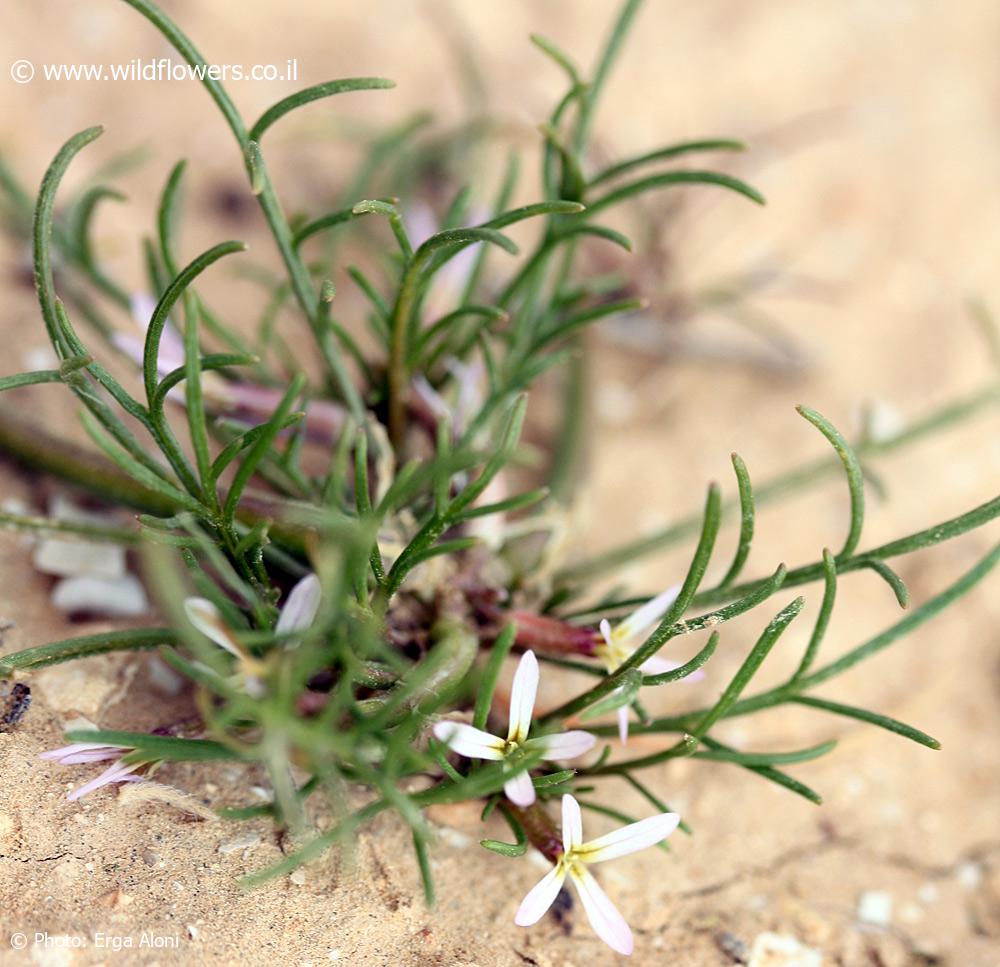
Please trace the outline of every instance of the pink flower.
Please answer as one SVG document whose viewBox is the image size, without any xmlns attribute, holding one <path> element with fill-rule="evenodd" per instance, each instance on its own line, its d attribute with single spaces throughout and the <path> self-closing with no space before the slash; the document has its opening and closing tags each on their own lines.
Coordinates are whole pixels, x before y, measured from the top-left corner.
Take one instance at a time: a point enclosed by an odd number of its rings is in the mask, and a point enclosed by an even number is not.
<svg viewBox="0 0 1000 967">
<path fill-rule="evenodd" d="M 581 808 L 573 796 L 566 794 L 562 800 L 562 826 L 563 848 L 552 869 L 524 898 L 515 917 L 515 924 L 529 926 L 537 922 L 551 906 L 568 876 L 572 881 L 595 933 L 616 952 L 627 955 L 632 953 L 634 940 L 628 924 L 588 870 L 588 865 L 614 859 L 653 846 L 671 834 L 680 822 L 679 814 L 662 813 L 624 827 L 589 842 L 583 842 Z"/>
<path fill-rule="evenodd" d="M 517 762 L 522 750 L 539 752 L 543 759 L 560 760 L 578 757 L 591 749 L 596 742 L 596 737 L 587 732 L 579 730 L 528 738 L 530 729 L 539 679 L 538 663 L 533 652 L 527 650 L 520 660 L 512 683 L 508 734 L 506 740 L 467 724 L 446 721 L 438 722 L 433 729 L 434 735 L 451 749 L 467 757 L 498 761 L 511 760 L 510 766 L 514 773 L 504 784 L 505 795 L 515 804 L 522 807 L 530 806 L 535 800 L 535 792 L 529 770 L 517 770 Z"/>
<path fill-rule="evenodd" d="M 600 622 L 600 631 L 605 643 L 597 647 L 596 654 L 604 662 L 610 674 L 616 671 L 645 641 L 652 626 L 657 624 L 675 601 L 682 585 L 675 585 L 649 600 L 626 619 L 613 628 L 607 618 Z M 655 655 L 638 666 L 643 673 L 654 675 L 680 668 L 679 663 Z M 627 705 L 618 708 L 619 736 L 623 743 L 627 742 L 629 726 Z M 704 672 L 698 671 L 687 677 L 696 680 L 704 677 Z"/>
<path fill-rule="evenodd" d="M 67 794 L 68 800 L 76 800 L 105 785 L 123 782 L 142 781 L 144 777 L 135 774 L 137 770 L 150 763 L 123 764 L 123 756 L 133 750 L 126 747 L 97 743 L 80 742 L 54 750 L 41 753 L 39 758 L 58 762 L 63 765 L 70 765 L 106 761 L 112 759 L 118 760 L 94 779 Z"/>
</svg>

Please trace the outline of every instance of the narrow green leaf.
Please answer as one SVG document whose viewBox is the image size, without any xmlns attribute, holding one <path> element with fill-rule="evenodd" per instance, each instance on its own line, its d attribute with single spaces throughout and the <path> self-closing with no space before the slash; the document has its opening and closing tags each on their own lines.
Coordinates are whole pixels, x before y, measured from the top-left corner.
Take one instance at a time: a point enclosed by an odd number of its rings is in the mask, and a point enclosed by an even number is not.
<svg viewBox="0 0 1000 967">
<path fill-rule="evenodd" d="M 740 509 L 741 523 L 737 548 L 732 564 L 719 585 L 723 587 L 733 582 L 741 573 L 750 549 L 754 534 L 755 512 L 751 482 L 745 463 L 737 453 L 732 453 L 731 458 L 735 474 L 737 478 Z"/>
<path fill-rule="evenodd" d="M 767 766 L 794 764 L 819 758 L 833 750 L 837 743 L 831 740 L 800 750 L 788 752 L 752 753 L 723 749 L 715 749 L 693 753 L 693 758 L 710 761 L 722 762 L 747 766 Z"/>
<path fill-rule="evenodd" d="M 472 724 L 479 729 L 485 729 L 500 671 L 506 657 L 512 648 L 516 635 L 516 625 L 507 623 L 490 649 L 489 657 L 478 685 Z"/>
<path fill-rule="evenodd" d="M 704 184 L 722 187 L 737 193 L 761 205 L 765 204 L 765 198 L 752 187 L 739 179 L 725 174 L 710 171 L 676 170 L 670 172 L 649 176 L 613 189 L 598 199 L 588 202 L 587 217 L 590 217 L 605 209 L 652 190 L 687 184 Z"/>
<path fill-rule="evenodd" d="M 557 45 L 538 34 L 530 34 L 530 41 L 544 53 L 558 66 L 565 72 L 573 86 L 579 85 L 581 81 L 576 68 L 570 59 Z"/>
<path fill-rule="evenodd" d="M 25 386 L 46 383 L 63 382 L 63 374 L 58 370 L 41 370 L 0 377 L 0 392 Z"/>
<path fill-rule="evenodd" d="M 627 705 L 631 705 L 636 698 L 643 684 L 643 674 L 639 668 L 631 668 L 622 676 L 621 683 L 618 688 L 607 696 L 581 712 L 579 716 L 582 721 L 588 721 Z"/>
<path fill-rule="evenodd" d="M 750 653 L 717 702 L 702 718 L 692 732 L 698 738 L 704 737 L 713 725 L 727 714 L 756 673 L 778 639 L 791 622 L 800 613 L 805 600 L 800 597 L 793 601 L 775 616 L 758 639 Z"/>
<path fill-rule="evenodd" d="M 388 89 L 395 87 L 395 83 L 389 79 L 374 77 L 357 77 L 330 81 L 318 84 L 297 92 L 279 101 L 264 112 L 248 133 L 249 140 L 259 142 L 264 132 L 283 116 L 304 105 L 323 98 L 354 91 Z"/>
<path fill-rule="evenodd" d="M 247 247 L 243 242 L 229 241 L 215 246 L 198 256 L 190 263 L 173 279 L 160 299 L 152 315 L 147 332 L 144 349 L 143 370 L 147 401 L 151 403 L 156 394 L 158 378 L 158 358 L 161 337 L 171 311 L 195 278 L 215 262 L 227 255 L 244 251 Z"/>
<path fill-rule="evenodd" d="M 834 714 L 859 720 L 879 727 L 910 739 L 931 749 L 940 750 L 941 746 L 940 742 L 924 732 L 888 716 L 852 706 L 813 697 L 799 696 L 792 699 L 794 703 L 830 712 Z"/>
<path fill-rule="evenodd" d="M 62 640 L 0 656 L 0 675 L 15 670 L 37 669 L 68 661 L 116 651 L 149 649 L 178 641 L 177 633 L 169 627 L 108 632 Z"/>
<path fill-rule="evenodd" d="M 909 592 L 901 577 L 886 563 L 877 559 L 863 561 L 862 566 L 869 568 L 885 580 L 892 590 L 900 607 L 905 609 L 909 603 Z"/>
<path fill-rule="evenodd" d="M 819 430 L 834 448 L 843 465 L 847 478 L 850 497 L 851 514 L 849 531 L 842 550 L 836 556 L 837 560 L 850 557 L 854 552 L 860 540 L 864 519 L 865 504 L 864 495 L 864 476 L 858 458 L 841 433 L 824 417 L 816 411 L 801 405 L 795 408 L 804 418 Z"/>
<path fill-rule="evenodd" d="M 33 224 L 33 253 L 34 279 L 41 312 L 53 348 L 60 358 L 73 353 L 65 345 L 56 314 L 56 296 L 53 275 L 52 251 L 53 213 L 56 195 L 61 181 L 68 167 L 78 153 L 103 133 L 103 127 L 91 127 L 73 136 L 61 148 L 44 175 L 36 203 Z"/>
<path fill-rule="evenodd" d="M 141 484 L 167 498 L 179 507 L 201 514 L 204 509 L 198 501 L 162 478 L 129 454 L 116 448 L 112 442 L 89 412 L 81 412 L 80 417 L 88 434 L 106 455 L 131 477 Z"/>
<path fill-rule="evenodd" d="M 745 151 L 746 145 L 740 141 L 725 139 L 705 139 L 677 143 L 628 159 L 605 168 L 590 180 L 587 188 L 592 188 L 597 185 L 627 173 L 637 168 L 648 164 L 671 159 L 687 153 L 718 150 L 737 151 Z"/>
<path fill-rule="evenodd" d="M 824 578 L 824 594 L 812 635 L 797 670 L 793 676 L 792 681 L 796 681 L 806 674 L 813 662 L 824 637 L 829 623 L 836 597 L 837 585 L 837 571 L 836 560 L 830 551 L 824 547 L 823 554 Z"/>
<path fill-rule="evenodd" d="M 251 477 L 267 454 L 289 413 L 296 398 L 300 396 L 307 380 L 301 372 L 295 377 L 266 424 L 263 425 L 250 450 L 238 468 L 225 500 L 223 512 L 227 520 L 232 520 L 243 492 Z"/>
<path fill-rule="evenodd" d="M 648 686 L 656 686 L 684 679 L 700 669 L 711 658 L 715 651 L 719 640 L 718 632 L 713 632 L 705 646 L 689 661 L 676 668 L 669 671 L 653 675 L 647 675 L 642 679 L 642 684 Z"/>
</svg>

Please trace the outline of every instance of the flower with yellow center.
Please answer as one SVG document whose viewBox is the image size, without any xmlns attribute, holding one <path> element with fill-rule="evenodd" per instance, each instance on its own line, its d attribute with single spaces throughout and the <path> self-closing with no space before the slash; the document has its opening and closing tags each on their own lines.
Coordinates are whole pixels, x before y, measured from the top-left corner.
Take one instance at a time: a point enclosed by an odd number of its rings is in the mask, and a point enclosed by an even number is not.
<svg viewBox="0 0 1000 967">
<path fill-rule="evenodd" d="M 514 676 L 511 691 L 508 733 L 505 739 L 464 723 L 442 721 L 435 724 L 433 731 L 436 738 L 454 751 L 467 757 L 498 761 L 509 760 L 512 773 L 504 785 L 504 792 L 510 801 L 521 807 L 530 806 L 535 800 L 535 791 L 529 771 L 517 765 L 522 750 L 537 752 L 543 760 L 560 760 L 574 758 L 590 750 L 596 742 L 596 737 L 587 732 L 578 730 L 529 738 L 539 678 L 538 662 L 530 649 L 521 658 Z"/>
<path fill-rule="evenodd" d="M 567 878 L 571 880 L 581 900 L 591 926 L 600 938 L 618 953 L 629 955 L 633 949 L 633 937 L 628 924 L 588 870 L 589 865 L 621 857 L 659 843 L 673 832 L 681 819 L 676 813 L 661 813 L 624 827 L 591 841 L 583 842 L 581 808 L 574 797 L 567 794 L 562 798 L 562 834 L 563 850 L 558 856 L 552 869 L 524 898 L 515 917 L 515 924 L 527 927 L 537 922 L 551 906 Z"/>
<path fill-rule="evenodd" d="M 603 619 L 599 626 L 604 643 L 597 647 L 596 654 L 604 663 L 609 673 L 615 672 L 645 642 L 652 627 L 657 624 L 675 601 L 682 585 L 675 585 L 646 602 L 631 615 L 613 628 L 607 619 Z M 641 672 L 652 675 L 659 674 L 676 669 L 679 663 L 655 655 L 638 666 Z M 629 725 L 627 705 L 618 708 L 619 736 L 623 743 L 627 741 Z M 704 676 L 700 671 L 688 676 L 692 681 Z"/>
</svg>

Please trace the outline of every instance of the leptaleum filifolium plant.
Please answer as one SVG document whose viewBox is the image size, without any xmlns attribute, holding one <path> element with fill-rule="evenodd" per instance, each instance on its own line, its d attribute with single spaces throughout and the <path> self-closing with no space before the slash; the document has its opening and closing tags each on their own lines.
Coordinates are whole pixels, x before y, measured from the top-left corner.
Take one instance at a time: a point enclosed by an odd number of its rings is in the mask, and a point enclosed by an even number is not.
<svg viewBox="0 0 1000 967">
<path fill-rule="evenodd" d="M 511 468 L 526 464 L 520 438 L 529 388 L 552 370 L 564 378 L 568 416 L 559 436 L 553 479 L 573 458 L 582 330 L 604 317 L 636 309 L 576 266 L 581 244 L 631 246 L 625 235 L 600 223 L 601 214 L 650 191 L 701 184 L 762 201 L 754 189 L 725 173 L 663 166 L 691 153 L 740 147 L 726 140 L 677 143 L 593 172 L 588 151 L 594 109 L 640 1 L 625 2 L 589 82 L 553 43 L 533 41 L 567 75 L 568 90 L 544 125 L 540 203 L 510 209 L 517 167 L 509 169 L 490 216 L 467 227 L 479 191 L 460 190 L 434 233 L 417 244 L 410 236 L 400 200 L 360 196 L 316 219 L 287 219 L 264 161 L 263 135 L 286 114 L 323 97 L 393 86 L 383 79 L 357 78 L 321 84 L 278 102 L 248 129 L 223 87 L 209 76 L 203 82 L 237 140 L 249 178 L 288 275 L 274 284 L 256 336 L 231 328 L 193 289 L 201 273 L 245 247 L 226 241 L 186 261 L 176 239 L 184 165 L 175 168 L 162 195 L 155 241 L 145 246 L 152 303 L 135 379 L 120 381 L 98 359 L 131 352 L 105 312 L 135 311 L 136 300 L 100 267 L 89 237 L 94 209 L 115 191 L 98 183 L 55 220 L 56 191 L 71 161 L 102 132 L 96 127 L 72 136 L 49 167 L 34 206 L 5 167 L 0 173 L 9 222 L 31 224 L 38 303 L 59 368 L 4 377 L 1 389 L 60 382 L 82 403 L 82 424 L 107 461 L 81 452 L 0 410 L 0 438 L 7 453 L 140 513 L 137 530 L 4 515 L 4 525 L 141 545 L 168 624 L 57 641 L 0 658 L 5 675 L 100 653 L 154 648 L 194 685 L 201 722 L 184 733 L 71 732 L 72 748 L 48 754 L 67 763 L 118 760 L 96 784 L 141 778 L 165 761 L 231 760 L 267 768 L 274 804 L 220 811 L 234 821 L 267 814 L 294 836 L 295 852 L 247 882 L 284 874 L 346 840 L 377 814 L 392 809 L 409 826 L 428 902 L 433 899 L 426 807 L 479 799 L 510 826 L 515 843 L 483 839 L 485 849 L 514 858 L 533 846 L 555 864 L 516 914 L 522 925 L 538 920 L 569 874 L 599 935 L 618 951 L 631 951 L 631 934 L 585 866 L 659 842 L 681 822 L 642 776 L 679 756 L 741 767 L 818 804 L 820 797 L 784 769 L 830 752 L 834 743 L 774 752 L 738 751 L 714 736 L 719 722 L 789 703 L 869 723 L 934 749 L 939 743 L 918 729 L 873 711 L 814 696 L 815 689 L 902 638 L 968 591 L 997 565 L 1000 547 L 896 624 L 824 665 L 819 656 L 842 574 L 866 568 L 887 582 L 904 608 L 908 591 L 887 561 L 964 533 L 1000 515 L 1000 499 L 887 544 L 861 550 L 865 505 L 862 459 L 894 449 L 997 401 L 995 382 L 890 436 L 866 436 L 854 448 L 820 413 L 799 409 L 836 453 L 753 489 L 744 463 L 733 455 L 738 497 L 725 501 L 711 485 L 701 514 L 590 561 L 562 560 L 553 497 L 545 487 L 511 494 Z M 820 478 L 839 466 L 846 472 L 851 516 L 844 543 L 812 564 L 741 582 L 754 531 L 755 504 Z M 349 268 L 368 303 L 369 353 L 334 312 L 330 245 L 312 262 L 302 253 L 321 236 L 360 228 L 369 215 L 388 221 L 381 281 Z M 715 703 L 653 718 L 641 704 L 644 693 L 699 673 L 716 651 L 724 623 L 757 608 L 765 611 L 764 629 Z M 688 538 L 697 538 L 684 581 L 655 597 L 593 596 L 592 583 L 639 556 Z M 812 581 L 825 588 L 808 646 L 790 679 L 749 695 L 748 685 L 804 603 L 781 593 Z M 638 820 L 603 805 L 597 792 L 609 780 L 627 782 L 654 814 L 594 842 L 582 842 L 579 806 L 632 824 Z M 542 714 L 534 715 L 539 658 L 550 676 L 591 675 L 594 685 Z M 190 40 L 149 0 L 124 0 L 157 28 L 193 68 L 206 65 Z M 724 513 L 739 510 L 737 552 L 717 585 L 704 587 Z M 504 228 L 529 218 L 544 225 L 530 253 L 505 273 L 493 250 L 519 254 Z M 376 140 L 355 185 L 386 156 L 412 151 L 413 124 Z M 512 648 L 523 652 L 510 696 L 509 729 L 504 738 L 496 685 Z M 712 633 L 692 660 L 676 667 L 658 656 L 673 640 L 704 629 Z M 296 305 L 312 339 L 304 349 L 277 331 L 278 310 Z M 664 739 L 660 750 L 633 758 L 610 743 L 630 731 Z M 336 817 L 323 833 L 310 824 L 319 800 Z M 71 315 L 83 318 L 103 345 L 96 349 L 82 340 Z M 562 833 L 552 809 L 561 797 Z M 618 724 L 592 724 L 614 712 Z"/>
</svg>

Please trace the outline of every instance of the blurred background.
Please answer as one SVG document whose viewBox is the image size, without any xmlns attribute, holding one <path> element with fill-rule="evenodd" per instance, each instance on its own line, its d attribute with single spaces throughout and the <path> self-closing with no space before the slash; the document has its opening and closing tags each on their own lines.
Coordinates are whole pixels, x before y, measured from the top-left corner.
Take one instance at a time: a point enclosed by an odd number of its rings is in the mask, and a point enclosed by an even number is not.
<svg viewBox="0 0 1000 967">
<path fill-rule="evenodd" d="M 619 224 L 637 241 L 632 257 L 593 249 L 593 271 L 621 271 L 650 303 L 642 315 L 592 334 L 589 470 L 581 482 L 573 523 L 581 554 L 596 553 L 699 508 L 708 481 L 730 482 L 729 453 L 738 449 L 758 481 L 825 452 L 821 440 L 793 411 L 803 401 L 855 435 L 866 407 L 891 429 L 984 385 L 996 367 L 966 305 L 970 298 L 1000 306 L 995 260 L 1000 234 L 1000 70 L 996 56 L 1000 6 L 983 0 L 936 6 L 909 0 L 773 0 L 766 4 L 648 0 L 614 72 L 595 121 L 597 159 L 608 163 L 666 142 L 705 137 L 736 137 L 749 149 L 710 162 L 750 182 L 768 198 L 764 209 L 709 187 L 675 189 L 637 205 Z M 995 577 L 957 608 L 841 683 L 831 697 L 868 703 L 942 739 L 940 754 L 844 722 L 791 716 L 731 728 L 733 741 L 843 741 L 833 756 L 796 771 L 828 798 L 821 810 L 736 770 L 679 761 L 656 779 L 698 831 L 669 857 L 646 857 L 606 878 L 637 930 L 637 964 L 745 963 L 755 938 L 768 930 L 820 952 L 834 964 L 995 964 L 1000 925 L 998 594 Z M 527 38 L 549 36 L 588 70 L 618 4 L 372 0 L 367 3 L 164 0 L 163 6 L 213 63 L 298 65 L 298 81 L 245 81 L 228 87 L 248 121 L 292 90 L 335 77 L 380 74 L 398 82 L 395 91 L 350 94 L 296 112 L 267 134 L 267 162 L 288 210 L 323 211 L 348 188 L 349 165 L 377 132 L 431 112 L 421 137 L 440 145 L 402 203 L 438 207 L 454 191 L 457 162 L 478 173 L 475 201 L 489 204 L 511 147 L 524 156 L 520 201 L 534 200 L 541 123 L 564 88 L 564 79 Z M 265 892 L 270 918 L 234 889 L 235 865 L 217 857 L 218 832 L 155 811 L 144 831 L 94 831 L 90 846 L 104 866 L 79 855 L 43 887 L 29 867 L 0 872 L 0 898 L 37 913 L 55 895 L 86 923 L 86 903 L 119 887 L 137 898 L 122 923 L 158 916 L 193 924 L 205 963 L 252 958 L 265 947 L 316 961 L 336 950 L 350 963 L 598 963 L 603 955 L 584 926 L 571 941 L 555 925 L 523 932 L 512 927 L 513 898 L 534 881 L 534 871 L 508 862 L 477 910 L 467 903 L 498 859 L 479 855 L 475 816 L 457 809 L 436 818 L 454 834 L 439 851 L 441 911 L 424 913 L 409 858 L 396 859 L 393 829 L 362 846 L 362 882 L 321 875 L 290 896 L 283 886 Z M 46 81 L 42 64 L 180 60 L 147 22 L 118 0 L 4 0 L 0 16 L 0 154 L 32 192 L 57 148 L 76 130 L 103 123 L 107 133 L 70 169 L 68 191 L 123 154 L 142 156 L 117 179 L 129 201 L 102 208 L 97 224 L 99 255 L 115 276 L 141 287 L 141 238 L 153 231 L 158 193 L 176 159 L 191 162 L 183 250 L 192 254 L 225 238 L 246 238 L 258 259 L 274 262 L 230 133 L 198 83 Z M 873 545 L 962 512 L 995 496 L 1000 472 L 1000 421 L 989 411 L 876 464 L 884 501 L 874 494 L 864 544 Z M 847 495 L 837 480 L 762 512 L 751 570 L 806 562 L 843 538 Z M 2 373 L 23 369 L 44 343 L 22 239 L 9 235 L 0 246 Z M 0 612 L 18 621 L 6 644 L 17 648 L 69 633 L 50 612 L 44 580 L 26 565 L 28 552 L 12 537 L 3 546 Z M 74 711 L 97 718 L 124 699 L 129 673 L 110 661 L 41 687 L 49 732 Z M 966 569 L 998 539 L 996 525 L 903 562 L 900 569 L 918 604 Z M 846 579 L 830 645 L 845 650 L 898 618 L 892 596 L 873 577 Z M 34 817 L 7 787 L 15 841 L 41 857 L 67 814 L 64 803 L 44 801 Z M 224 274 L 206 280 L 206 290 L 231 319 L 260 313 L 261 290 Z M 643 561 L 619 576 L 650 592 L 674 581 L 689 552 L 684 547 Z M 57 388 L 35 387 L 23 398 L 39 421 L 75 434 L 75 417 Z M 106 871 L 122 842 L 139 852 L 150 836 L 161 836 L 157 864 Z M 1 466 L 0 496 L 33 499 L 24 475 Z M 9 773 L 30 784 L 31 762 L 4 744 Z M 15 84 L 7 67 L 24 58 L 37 66 L 33 82 Z M 732 636 L 731 662 L 744 654 L 755 626 Z M 156 881 L 167 868 L 180 889 L 163 895 Z M 544 424 L 556 403 L 542 400 L 535 417 Z"/>
</svg>

